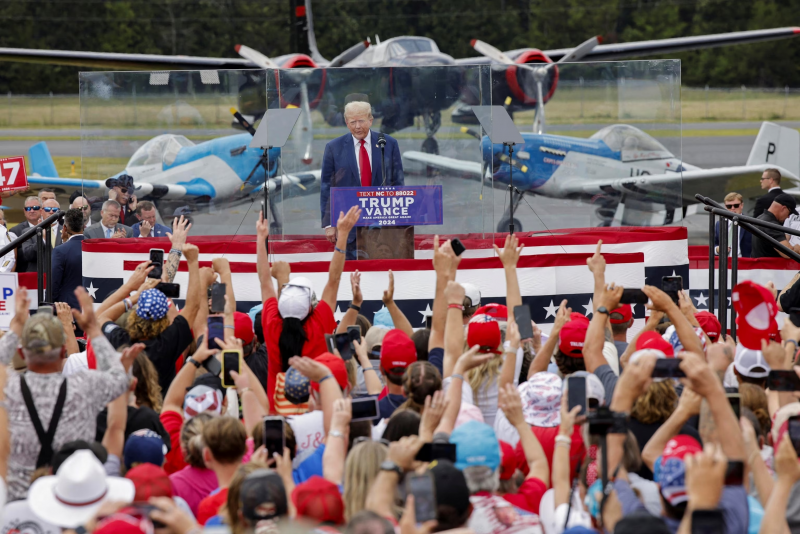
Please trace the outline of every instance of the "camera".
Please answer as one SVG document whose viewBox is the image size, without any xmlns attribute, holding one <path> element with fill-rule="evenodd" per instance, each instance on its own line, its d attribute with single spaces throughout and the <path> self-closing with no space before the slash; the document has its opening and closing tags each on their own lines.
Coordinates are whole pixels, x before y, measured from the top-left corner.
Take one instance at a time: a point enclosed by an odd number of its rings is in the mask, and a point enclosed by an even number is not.
<svg viewBox="0 0 800 534">
<path fill-rule="evenodd" d="M 627 433 L 627 429 L 628 417 L 626 413 L 614 412 L 604 405 L 596 409 L 598 410 L 588 412 L 587 418 L 589 425 L 589 431 L 590 435 L 599 435 L 604 436 L 610 433 Z"/>
</svg>

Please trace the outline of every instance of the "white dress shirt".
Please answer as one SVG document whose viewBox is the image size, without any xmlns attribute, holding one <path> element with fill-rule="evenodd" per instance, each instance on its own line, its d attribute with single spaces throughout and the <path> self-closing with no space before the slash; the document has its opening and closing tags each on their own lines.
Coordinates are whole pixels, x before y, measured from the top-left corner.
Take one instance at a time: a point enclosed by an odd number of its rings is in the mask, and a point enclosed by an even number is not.
<svg viewBox="0 0 800 534">
<path fill-rule="evenodd" d="M 364 147 L 368 155 L 370 162 L 370 170 L 372 170 L 372 162 L 371 139 L 371 129 L 364 139 Z M 361 167 L 360 152 L 361 146 L 360 141 L 353 136 L 353 138 L 355 145 L 355 152 L 356 160 L 359 171 L 359 180 L 361 175 Z"/>
</svg>

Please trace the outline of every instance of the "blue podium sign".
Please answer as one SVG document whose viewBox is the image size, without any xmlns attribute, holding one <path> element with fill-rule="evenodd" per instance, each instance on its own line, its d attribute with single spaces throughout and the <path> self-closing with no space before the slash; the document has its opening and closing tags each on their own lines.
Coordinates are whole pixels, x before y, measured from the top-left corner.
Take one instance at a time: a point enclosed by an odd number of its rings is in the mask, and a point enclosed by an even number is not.
<svg viewBox="0 0 800 534">
<path fill-rule="evenodd" d="M 357 226 L 400 226 L 439 225 L 443 224 L 442 185 L 432 186 L 397 186 L 375 187 L 339 187 L 331 188 L 331 222 L 337 221 L 340 212 L 347 212 L 353 205 L 363 209 Z"/>
</svg>

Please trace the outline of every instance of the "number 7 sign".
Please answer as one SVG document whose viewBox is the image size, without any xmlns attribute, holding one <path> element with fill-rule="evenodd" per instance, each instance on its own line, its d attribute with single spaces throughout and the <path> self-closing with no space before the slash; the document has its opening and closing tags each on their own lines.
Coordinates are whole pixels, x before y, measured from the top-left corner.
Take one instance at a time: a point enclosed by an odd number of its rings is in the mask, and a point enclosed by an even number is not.
<svg viewBox="0 0 800 534">
<path fill-rule="evenodd" d="M 28 189 L 28 182 L 25 167 L 24 157 L 19 156 L 17 157 L 0 158 L 0 192 L 22 190 Z"/>
</svg>

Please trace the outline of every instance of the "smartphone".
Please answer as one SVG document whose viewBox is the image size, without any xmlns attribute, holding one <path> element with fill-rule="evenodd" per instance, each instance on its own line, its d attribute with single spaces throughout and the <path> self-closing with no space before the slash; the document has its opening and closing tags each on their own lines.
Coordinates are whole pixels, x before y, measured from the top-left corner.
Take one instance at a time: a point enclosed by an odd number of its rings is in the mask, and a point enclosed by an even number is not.
<svg viewBox="0 0 800 534">
<path fill-rule="evenodd" d="M 372 397 L 364 397 L 353 399 L 351 403 L 352 409 L 352 422 L 367 420 L 374 420 L 380 418 L 378 399 L 376 396 Z"/>
<path fill-rule="evenodd" d="M 241 373 L 241 367 L 242 353 L 238 350 L 225 350 L 222 354 L 222 372 L 221 381 L 223 387 L 234 387 L 235 385 L 230 372 L 234 370 L 237 374 Z"/>
<path fill-rule="evenodd" d="M 460 256 L 466 249 L 466 248 L 463 244 L 458 238 L 455 238 L 451 240 L 451 246 L 456 256 Z"/>
<path fill-rule="evenodd" d="M 619 302 L 622 304 L 646 304 L 649 300 L 648 296 L 640 289 L 623 289 L 623 292 Z"/>
<path fill-rule="evenodd" d="M 212 355 L 208 358 L 202 362 L 202 366 L 210 373 L 215 376 L 219 376 L 222 370 L 221 363 L 216 357 Z"/>
<path fill-rule="evenodd" d="M 432 314 L 430 315 L 426 315 L 425 318 L 425 328 L 430 330 L 432 327 Z"/>
<path fill-rule="evenodd" d="M 691 534 L 723 534 L 725 531 L 725 522 L 723 514 L 721 510 L 693 510 L 691 520 Z"/>
<path fill-rule="evenodd" d="M 423 523 L 427 521 L 435 520 L 437 516 L 437 508 L 434 481 L 430 473 L 425 473 L 420 475 L 411 475 L 407 477 L 407 494 L 414 495 L 415 513 L 415 518 L 418 523 Z"/>
<path fill-rule="evenodd" d="M 515 306 L 513 312 L 515 321 L 519 331 L 521 340 L 529 339 L 533 339 L 533 329 L 530 309 L 528 305 L 522 305 L 520 306 Z"/>
<path fill-rule="evenodd" d="M 285 433 L 284 429 L 285 421 L 284 417 L 280 416 L 269 416 L 264 418 L 263 423 L 263 442 L 268 454 L 268 458 L 273 458 L 273 454 L 277 453 L 282 456 L 285 446 Z"/>
<path fill-rule="evenodd" d="M 651 377 L 656 378 L 682 378 L 686 376 L 684 372 L 680 368 L 681 359 L 673 358 L 657 358 Z"/>
<path fill-rule="evenodd" d="M 207 319 L 207 324 L 208 346 L 209 349 L 220 349 L 214 338 L 224 339 L 224 318 L 221 316 L 209 316 Z"/>
<path fill-rule="evenodd" d="M 334 335 L 332 334 L 325 334 L 325 338 L 326 346 L 328 350 L 332 355 L 333 353 L 334 355 L 336 346 L 335 345 Z"/>
<path fill-rule="evenodd" d="M 334 335 L 335 345 L 341 357 L 345 362 L 353 358 L 352 345 L 350 335 L 347 331 L 344 333 Z"/>
<path fill-rule="evenodd" d="M 794 416 L 789 418 L 788 423 L 788 433 L 796 452 L 797 451 L 800 451 L 800 416 Z M 800 452 L 798 452 L 798 457 L 800 457 Z"/>
<path fill-rule="evenodd" d="M 150 519 L 154 528 L 167 528 L 167 525 L 161 522 L 155 520 L 150 517 L 150 513 L 154 511 L 162 511 L 157 507 L 148 503 L 140 502 L 134 504 L 133 508 L 144 518 Z"/>
<path fill-rule="evenodd" d="M 744 479 L 744 463 L 741 461 L 728 461 L 724 484 L 727 486 L 738 486 L 743 485 Z"/>
<path fill-rule="evenodd" d="M 166 297 L 174 299 L 179 298 L 180 294 L 180 284 L 174 283 L 160 282 L 155 288 L 162 292 Z"/>
<path fill-rule="evenodd" d="M 740 415 L 740 393 L 727 393 L 726 396 L 728 399 L 732 409 L 736 416 L 737 420 L 739 419 Z"/>
<path fill-rule="evenodd" d="M 671 297 L 675 304 L 678 304 L 679 300 L 678 293 L 683 290 L 682 276 L 666 276 L 662 278 L 662 290 Z"/>
<path fill-rule="evenodd" d="M 352 341 L 358 341 L 360 344 L 362 334 L 360 325 L 352 325 L 347 327 L 347 332 L 350 337 L 350 344 L 351 350 L 355 355 L 355 347 Z"/>
<path fill-rule="evenodd" d="M 582 376 L 576 377 L 568 377 L 567 390 L 568 388 L 568 410 L 572 410 L 576 406 L 580 406 L 581 408 L 577 415 L 585 415 L 587 406 L 586 399 L 586 378 Z"/>
<path fill-rule="evenodd" d="M 211 287 L 211 302 L 210 313 L 219 314 L 224 313 L 225 304 L 226 284 L 224 283 L 214 283 Z"/>
<path fill-rule="evenodd" d="M 798 377 L 794 370 L 770 370 L 767 381 L 767 388 L 772 391 L 800 391 L 800 377 Z"/>
<path fill-rule="evenodd" d="M 161 279 L 162 275 L 163 267 L 164 255 L 164 251 L 160 249 L 150 249 L 149 254 L 149 259 L 153 268 L 148 275 L 148 278 Z"/>
<path fill-rule="evenodd" d="M 800 327 L 800 308 L 791 308 L 790 311 L 789 316 L 790 320 L 794 326 Z"/>
<path fill-rule="evenodd" d="M 425 443 L 416 455 L 415 460 L 429 463 L 435 460 L 442 459 L 446 459 L 454 463 L 456 462 L 456 443 Z"/>
</svg>

